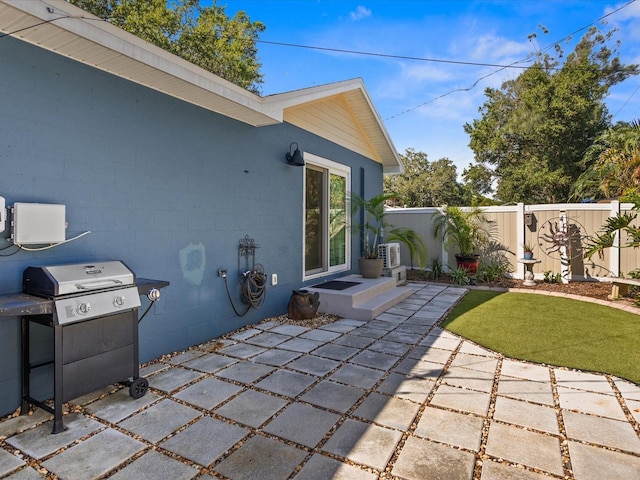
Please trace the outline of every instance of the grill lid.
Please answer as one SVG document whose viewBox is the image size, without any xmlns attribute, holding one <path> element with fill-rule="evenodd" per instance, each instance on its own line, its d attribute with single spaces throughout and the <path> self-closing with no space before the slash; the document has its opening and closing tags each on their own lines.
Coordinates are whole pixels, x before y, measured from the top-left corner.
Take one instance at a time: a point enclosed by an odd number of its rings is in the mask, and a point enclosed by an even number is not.
<svg viewBox="0 0 640 480">
<path fill-rule="evenodd" d="M 99 290 L 115 288 L 122 288 L 135 285 L 135 275 L 122 261 L 109 261 L 89 264 L 72 264 L 51 266 L 29 267 L 23 272 L 23 291 L 29 294 L 42 295 L 50 297 L 55 297 L 64 295 L 93 292 Z"/>
</svg>

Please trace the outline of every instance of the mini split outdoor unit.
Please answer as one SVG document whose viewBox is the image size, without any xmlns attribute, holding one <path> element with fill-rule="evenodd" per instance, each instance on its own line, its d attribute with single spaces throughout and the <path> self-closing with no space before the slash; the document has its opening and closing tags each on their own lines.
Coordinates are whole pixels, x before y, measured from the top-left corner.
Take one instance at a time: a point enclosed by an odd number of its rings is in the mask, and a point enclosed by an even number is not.
<svg viewBox="0 0 640 480">
<path fill-rule="evenodd" d="M 386 243 L 378 246 L 378 253 L 379 257 L 383 259 L 383 268 L 394 268 L 400 265 L 400 243 Z"/>
</svg>

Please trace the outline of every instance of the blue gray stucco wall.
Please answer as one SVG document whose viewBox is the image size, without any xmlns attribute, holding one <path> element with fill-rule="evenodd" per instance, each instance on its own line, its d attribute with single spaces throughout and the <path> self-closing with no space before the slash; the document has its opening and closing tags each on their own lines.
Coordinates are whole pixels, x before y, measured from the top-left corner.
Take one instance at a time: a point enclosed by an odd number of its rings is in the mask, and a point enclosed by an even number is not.
<svg viewBox="0 0 640 480">
<path fill-rule="evenodd" d="M 67 239 L 88 230 L 92 234 L 43 252 L 24 252 L 0 257 L 0 296 L 21 292 L 22 273 L 26 266 L 116 259 L 124 261 L 138 276 L 166 280 L 172 283 L 140 325 L 140 358 L 143 362 L 208 340 L 267 317 L 284 313 L 292 289 L 302 287 L 302 226 L 303 168 L 287 166 L 283 156 L 294 140 L 305 151 L 352 167 L 352 190 L 371 196 L 382 190 L 382 165 L 289 124 L 256 128 L 181 101 L 8 37 L 0 39 L 0 194 L 10 206 L 17 201 L 66 204 Z M 240 305 L 238 286 L 238 241 L 247 235 L 260 245 L 255 257 L 269 275 L 278 273 L 278 286 L 268 286 L 265 305 L 240 319 L 232 311 L 218 269 L 227 268 L 234 300 Z M 19 406 L 20 379 L 20 323 L 18 317 L 0 317 L 0 416 Z M 44 331 L 34 347 L 44 356 L 50 353 L 51 343 Z M 48 381 L 41 380 L 35 387 L 46 394 Z M 358 257 L 358 242 L 354 241 L 352 258 Z M 0 237 L 9 237 L 8 228 Z M 0 250 L 0 256 L 13 250 Z"/>
</svg>

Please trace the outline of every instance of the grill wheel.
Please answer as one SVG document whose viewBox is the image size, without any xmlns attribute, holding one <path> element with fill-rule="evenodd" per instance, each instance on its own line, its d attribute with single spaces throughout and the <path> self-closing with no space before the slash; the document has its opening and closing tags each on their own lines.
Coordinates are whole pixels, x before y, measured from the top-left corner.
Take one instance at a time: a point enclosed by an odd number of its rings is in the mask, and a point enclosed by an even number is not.
<svg viewBox="0 0 640 480">
<path fill-rule="evenodd" d="M 146 393 L 148 389 L 148 383 L 147 379 L 143 377 L 139 377 L 131 382 L 129 389 L 130 396 L 136 399 L 143 397 Z"/>
</svg>

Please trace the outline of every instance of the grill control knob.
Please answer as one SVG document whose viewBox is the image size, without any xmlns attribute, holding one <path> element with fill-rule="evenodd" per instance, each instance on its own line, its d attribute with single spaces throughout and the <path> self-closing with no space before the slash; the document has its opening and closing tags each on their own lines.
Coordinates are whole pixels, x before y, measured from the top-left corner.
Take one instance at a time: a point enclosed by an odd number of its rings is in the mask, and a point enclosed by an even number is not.
<svg viewBox="0 0 640 480">
<path fill-rule="evenodd" d="M 157 301 L 160 297 L 160 290 L 156 289 L 157 288 L 152 288 L 147 295 L 148 299 L 153 302 Z"/>
<path fill-rule="evenodd" d="M 124 295 L 119 295 L 114 298 L 114 305 L 117 307 L 121 307 L 125 305 L 126 299 Z"/>
<path fill-rule="evenodd" d="M 88 303 L 82 303 L 78 305 L 76 311 L 77 309 L 78 314 L 83 315 L 84 315 L 90 312 L 91 308 L 91 305 Z"/>
</svg>

